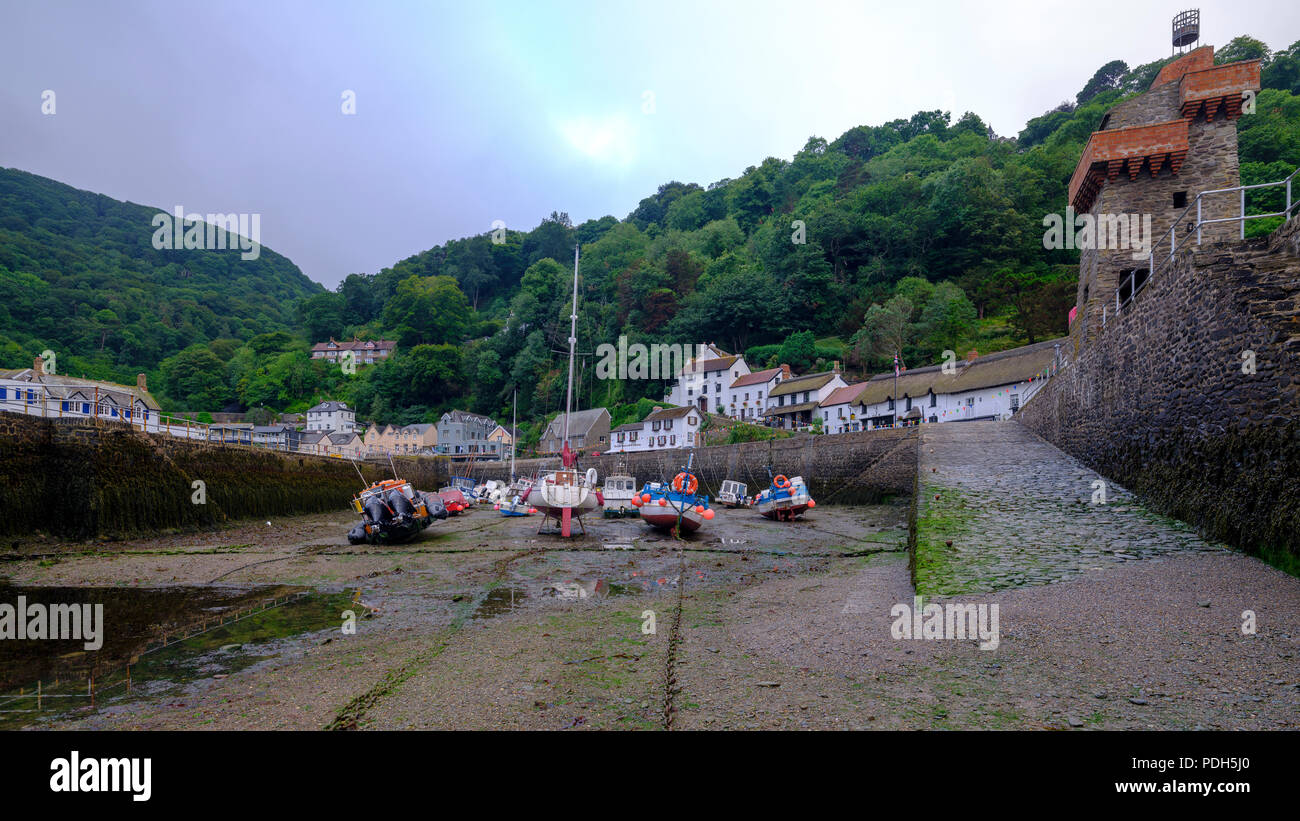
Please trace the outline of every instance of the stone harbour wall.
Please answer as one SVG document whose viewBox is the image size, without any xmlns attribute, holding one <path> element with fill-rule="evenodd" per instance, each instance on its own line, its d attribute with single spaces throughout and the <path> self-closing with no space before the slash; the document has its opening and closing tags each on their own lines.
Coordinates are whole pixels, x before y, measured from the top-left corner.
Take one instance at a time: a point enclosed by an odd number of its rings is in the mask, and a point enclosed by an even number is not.
<svg viewBox="0 0 1300 821">
<path fill-rule="evenodd" d="M 703 484 L 703 491 L 714 496 L 725 478 L 745 482 L 751 495 L 768 486 L 767 464 L 776 473 L 803 476 L 816 502 L 836 504 L 874 503 L 890 497 L 911 495 L 916 467 L 917 427 L 832 435 L 800 434 L 786 439 L 696 448 L 694 467 Z M 686 449 L 582 457 L 580 468 L 595 467 L 600 478 L 619 471 L 622 464 L 639 483 L 670 478 L 687 462 Z M 509 460 L 502 463 L 478 463 L 465 471 L 477 480 L 509 478 Z M 557 458 L 519 460 L 515 471 L 522 475 L 557 467 Z"/>
<path fill-rule="evenodd" d="M 190 441 L 143 433 L 123 423 L 70 418 L 50 419 L 6 412 L 0 416 L 0 536 L 29 539 L 39 534 L 74 539 L 120 539 L 163 531 L 211 528 L 231 519 L 278 516 L 346 509 L 362 481 L 348 460 Z M 397 471 L 421 490 L 435 490 L 447 482 L 447 460 L 397 458 Z M 369 482 L 392 475 L 386 462 L 357 463 Z M 195 480 L 204 482 L 205 504 L 194 504 Z"/>
<path fill-rule="evenodd" d="M 1134 302 L 1081 345 L 1077 340 L 1067 365 L 1014 418 L 1095 470 L 1129 488 L 1159 512 L 1187 521 L 1211 536 L 1241 548 L 1290 562 L 1300 557 L 1300 217 L 1284 225 L 1270 237 L 1195 246 L 1179 254 L 1171 267 L 1153 277 Z"/>
</svg>

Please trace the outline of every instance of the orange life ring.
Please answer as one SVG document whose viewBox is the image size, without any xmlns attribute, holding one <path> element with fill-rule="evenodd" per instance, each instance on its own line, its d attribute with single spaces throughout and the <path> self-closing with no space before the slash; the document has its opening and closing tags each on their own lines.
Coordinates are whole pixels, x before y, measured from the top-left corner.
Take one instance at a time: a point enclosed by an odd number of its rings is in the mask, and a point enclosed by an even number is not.
<svg viewBox="0 0 1300 821">
<path fill-rule="evenodd" d="M 787 477 L 783 475 L 778 475 L 774 478 L 773 483 L 777 488 L 784 489 L 790 488 L 791 484 Z"/>
<path fill-rule="evenodd" d="M 698 487 L 698 479 L 693 475 L 683 473 L 679 473 L 673 479 L 672 486 L 675 491 L 682 492 L 685 486 L 687 493 L 694 494 Z M 689 483 L 685 480 L 689 479 Z"/>
</svg>

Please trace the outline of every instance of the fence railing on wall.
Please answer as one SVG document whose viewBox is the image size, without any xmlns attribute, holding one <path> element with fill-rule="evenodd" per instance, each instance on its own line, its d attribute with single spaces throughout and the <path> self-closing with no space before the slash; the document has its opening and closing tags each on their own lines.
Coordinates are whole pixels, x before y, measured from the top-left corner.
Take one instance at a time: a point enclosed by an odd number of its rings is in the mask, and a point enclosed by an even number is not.
<svg viewBox="0 0 1300 821">
<path fill-rule="evenodd" d="M 1137 269 L 1130 271 L 1127 280 L 1127 299 L 1124 295 L 1124 280 L 1115 290 L 1115 301 L 1113 312 L 1109 305 L 1103 305 L 1102 323 L 1104 328 L 1111 318 L 1123 315 L 1125 308 L 1133 303 L 1137 295 L 1148 283 L 1172 264 L 1180 248 L 1186 248 L 1189 243 L 1201 245 L 1204 226 L 1227 223 L 1239 223 L 1239 238 L 1245 239 L 1246 221 L 1278 217 L 1288 219 L 1300 209 L 1300 201 L 1294 195 L 1294 184 L 1300 167 L 1282 180 L 1261 184 L 1245 185 L 1199 192 L 1195 198 L 1173 222 L 1169 229 L 1153 243 L 1148 256 L 1148 266 L 1145 276 L 1139 278 Z M 1247 213 L 1246 195 L 1248 191 L 1257 191 L 1280 187 L 1284 189 L 1284 207 L 1280 210 L 1255 214 Z M 1207 197 L 1238 194 L 1238 215 L 1208 219 L 1204 218 L 1204 204 Z M 1179 238 L 1179 227 L 1184 229 L 1181 245 Z M 1195 210 L 1195 221 L 1191 222 L 1190 215 Z"/>
<path fill-rule="evenodd" d="M 361 458 L 370 455 L 365 447 L 352 448 L 320 444 L 304 444 L 298 441 L 299 436 L 283 433 L 271 439 L 250 429 L 215 423 L 206 423 L 162 413 L 154 409 L 121 406 L 97 390 L 86 389 L 90 399 L 70 399 L 60 390 L 57 394 L 42 384 L 8 383 L 0 386 L 0 410 L 47 418 L 89 419 L 98 424 L 102 422 L 125 424 L 146 433 L 227 446 L 238 446 L 312 455 L 346 458 Z"/>
</svg>

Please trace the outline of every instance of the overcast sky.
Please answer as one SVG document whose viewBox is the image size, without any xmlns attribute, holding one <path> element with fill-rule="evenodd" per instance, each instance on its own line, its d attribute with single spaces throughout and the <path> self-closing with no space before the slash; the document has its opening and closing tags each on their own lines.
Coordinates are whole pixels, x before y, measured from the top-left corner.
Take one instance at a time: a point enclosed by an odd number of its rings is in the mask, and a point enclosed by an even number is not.
<svg viewBox="0 0 1300 821">
<path fill-rule="evenodd" d="M 0 163 L 131 202 L 198 213 L 260 213 L 263 244 L 291 258 L 310 277 L 332 289 L 348 272 L 371 273 L 446 240 L 489 231 L 494 220 L 527 231 L 553 210 L 567 211 L 575 223 L 609 214 L 622 219 L 662 182 L 677 180 L 707 185 L 774 156 L 789 159 L 811 134 L 833 139 L 855 125 L 880 123 L 924 110 L 975 111 L 1001 135 L 1014 136 L 1028 119 L 1075 95 L 1099 66 L 1114 58 L 1136 65 L 1169 55 L 1170 19 L 1186 2 L 1101 1 L 758 2 L 408 2 L 37 2 L 0 0 Z M 1278 50 L 1300 39 L 1298 0 L 1202 0 L 1202 42 L 1218 46 L 1245 32 Z M 56 114 L 41 114 L 43 91 L 55 91 Z M 342 114 L 343 93 L 354 91 L 356 115 Z"/>
</svg>

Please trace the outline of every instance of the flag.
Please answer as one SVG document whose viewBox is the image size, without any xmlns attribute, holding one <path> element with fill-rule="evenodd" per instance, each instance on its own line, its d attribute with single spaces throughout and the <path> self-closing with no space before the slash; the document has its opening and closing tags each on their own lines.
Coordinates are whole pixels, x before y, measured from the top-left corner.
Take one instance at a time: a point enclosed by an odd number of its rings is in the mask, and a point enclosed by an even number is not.
<svg viewBox="0 0 1300 821">
<path fill-rule="evenodd" d="M 896 353 L 893 358 L 894 364 L 895 375 L 898 376 L 900 371 L 900 362 L 898 354 Z"/>
</svg>

